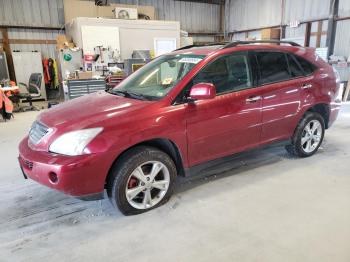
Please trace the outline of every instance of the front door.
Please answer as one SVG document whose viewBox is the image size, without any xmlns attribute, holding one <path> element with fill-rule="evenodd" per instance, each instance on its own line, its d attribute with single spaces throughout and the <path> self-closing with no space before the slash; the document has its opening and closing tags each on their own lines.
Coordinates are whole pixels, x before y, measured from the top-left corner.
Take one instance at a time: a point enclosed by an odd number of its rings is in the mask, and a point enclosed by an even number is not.
<svg viewBox="0 0 350 262">
<path fill-rule="evenodd" d="M 256 146 L 260 143 L 261 123 L 261 110 L 262 104 L 260 90 L 253 87 L 254 85 L 248 55 L 245 53 L 235 53 L 218 58 L 209 64 L 194 77 L 188 87 L 188 89 L 194 84 L 202 82 L 212 83 L 216 86 L 217 96 L 213 99 L 209 100 L 197 101 L 187 104 L 186 110 L 187 132 L 189 162 L 191 166 L 250 148 Z"/>
</svg>

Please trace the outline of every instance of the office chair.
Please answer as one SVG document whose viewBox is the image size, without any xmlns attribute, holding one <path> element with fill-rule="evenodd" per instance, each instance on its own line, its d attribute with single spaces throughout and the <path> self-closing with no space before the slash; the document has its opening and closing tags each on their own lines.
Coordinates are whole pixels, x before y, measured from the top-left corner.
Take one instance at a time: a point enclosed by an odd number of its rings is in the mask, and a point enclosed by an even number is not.
<svg viewBox="0 0 350 262">
<path fill-rule="evenodd" d="M 25 88 L 27 92 L 25 93 L 19 93 L 19 98 L 23 98 L 27 99 L 23 102 L 28 102 L 30 106 L 24 106 L 19 109 L 22 111 L 32 110 L 31 111 L 35 110 L 39 111 L 40 109 L 35 106 L 33 106 L 32 101 L 33 98 L 37 98 L 41 96 L 41 91 L 40 86 L 41 88 L 42 77 L 41 73 L 32 73 L 30 76 L 28 85 L 27 85 L 23 83 L 19 83 L 19 87 L 23 87 Z"/>
</svg>

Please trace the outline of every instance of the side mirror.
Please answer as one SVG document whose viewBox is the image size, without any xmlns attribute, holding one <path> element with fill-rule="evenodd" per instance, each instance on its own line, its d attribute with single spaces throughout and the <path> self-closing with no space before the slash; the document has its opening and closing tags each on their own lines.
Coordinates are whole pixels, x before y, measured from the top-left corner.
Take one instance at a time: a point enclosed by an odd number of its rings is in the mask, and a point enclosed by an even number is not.
<svg viewBox="0 0 350 262">
<path fill-rule="evenodd" d="M 195 84 L 190 90 L 190 94 L 189 95 L 190 99 L 195 100 L 206 100 L 215 98 L 216 94 L 216 89 L 214 85 L 210 83 L 197 83 L 199 84 Z"/>
</svg>

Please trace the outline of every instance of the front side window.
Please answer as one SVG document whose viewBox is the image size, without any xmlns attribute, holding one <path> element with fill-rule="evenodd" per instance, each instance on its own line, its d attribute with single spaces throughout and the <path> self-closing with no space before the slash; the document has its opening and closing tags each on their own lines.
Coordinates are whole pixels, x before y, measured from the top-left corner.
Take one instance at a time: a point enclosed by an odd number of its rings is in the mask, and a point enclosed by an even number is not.
<svg viewBox="0 0 350 262">
<path fill-rule="evenodd" d="M 217 59 L 209 64 L 204 68 L 194 77 L 192 81 L 192 85 L 199 83 L 211 83 L 215 85 L 217 94 L 221 94 L 241 90 L 252 86 L 252 79 L 249 67 L 248 56 L 244 53 L 245 54 L 234 54 L 221 57 Z"/>
<path fill-rule="evenodd" d="M 138 70 L 112 90 L 111 93 L 136 98 L 151 100 L 157 100 L 163 97 L 172 90 L 179 81 L 190 72 L 192 68 L 205 57 L 201 55 L 181 54 L 175 55 L 167 55 L 159 57 Z"/>
<path fill-rule="evenodd" d="M 260 70 L 260 84 L 265 84 L 278 82 L 290 79 L 290 75 L 287 61 L 285 53 L 279 52 L 274 52 L 264 51 L 262 52 L 257 52 L 256 55 Z"/>
</svg>

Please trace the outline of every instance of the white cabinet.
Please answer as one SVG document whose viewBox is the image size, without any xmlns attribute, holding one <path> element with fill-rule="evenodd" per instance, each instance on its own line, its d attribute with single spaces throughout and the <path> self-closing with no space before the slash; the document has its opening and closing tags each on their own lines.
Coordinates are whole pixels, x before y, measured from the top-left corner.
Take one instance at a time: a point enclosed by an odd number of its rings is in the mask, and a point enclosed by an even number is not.
<svg viewBox="0 0 350 262">
<path fill-rule="evenodd" d="M 180 23 L 176 21 L 138 20 L 114 19 L 77 17 L 65 26 L 66 34 L 71 37 L 77 46 L 84 49 L 84 53 L 93 47 L 90 44 L 96 45 L 103 42 L 104 47 L 108 48 L 108 45 L 113 45 L 112 48 L 118 48 L 118 43 L 119 41 L 120 55 L 122 60 L 131 58 L 133 50 L 154 50 L 155 46 L 155 39 L 175 39 L 176 48 L 179 48 L 180 38 Z"/>
</svg>

